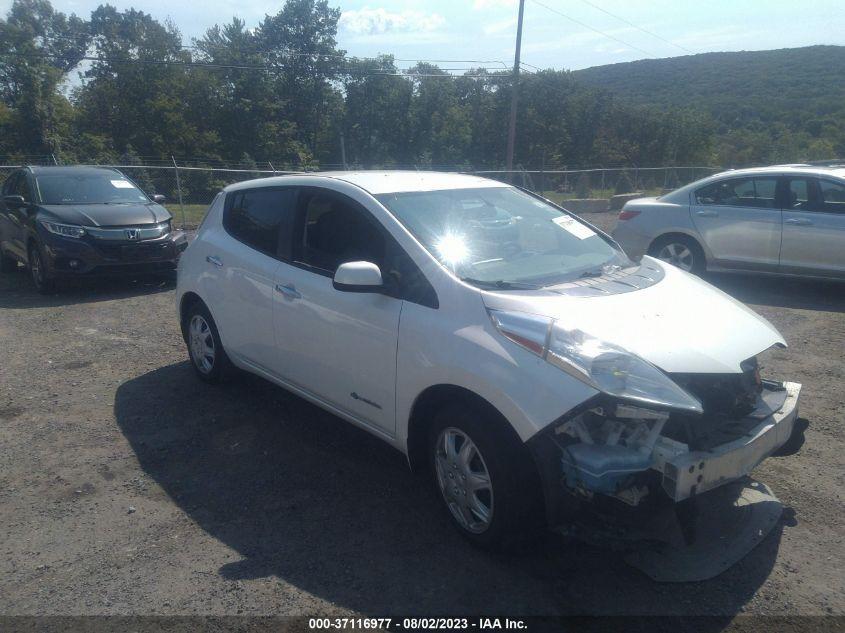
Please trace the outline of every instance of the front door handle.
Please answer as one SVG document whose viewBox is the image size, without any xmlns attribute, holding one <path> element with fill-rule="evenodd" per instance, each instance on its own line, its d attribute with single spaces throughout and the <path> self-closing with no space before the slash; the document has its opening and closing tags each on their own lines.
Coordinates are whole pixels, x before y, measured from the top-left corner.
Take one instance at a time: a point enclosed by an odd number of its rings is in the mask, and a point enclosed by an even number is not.
<svg viewBox="0 0 845 633">
<path fill-rule="evenodd" d="M 814 224 L 811 220 L 804 218 L 789 218 L 784 221 L 785 225 L 786 224 L 801 226 L 808 226 Z"/>
<path fill-rule="evenodd" d="M 302 296 L 295 288 L 293 285 L 276 284 L 275 289 L 289 299 L 300 299 Z"/>
<path fill-rule="evenodd" d="M 215 265 L 216 267 L 220 267 L 224 266 L 222 260 L 218 257 L 213 255 L 210 255 L 206 257 L 206 261 L 211 264 Z"/>
<path fill-rule="evenodd" d="M 719 213 L 715 211 L 697 211 L 696 214 L 701 217 L 718 217 Z"/>
</svg>

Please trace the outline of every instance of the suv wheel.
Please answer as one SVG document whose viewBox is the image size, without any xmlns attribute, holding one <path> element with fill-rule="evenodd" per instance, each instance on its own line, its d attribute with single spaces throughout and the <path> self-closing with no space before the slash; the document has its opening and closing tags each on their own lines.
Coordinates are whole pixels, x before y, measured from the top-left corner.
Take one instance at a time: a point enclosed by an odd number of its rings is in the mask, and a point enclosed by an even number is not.
<svg viewBox="0 0 845 633">
<path fill-rule="evenodd" d="M 452 522 L 462 535 L 478 546 L 489 549 L 506 549 L 538 530 L 542 506 L 540 485 L 532 462 L 514 434 L 505 432 L 492 416 L 474 407 L 461 404 L 446 406 L 436 415 L 429 433 L 429 457 L 435 485 Z"/>
<path fill-rule="evenodd" d="M 703 251 L 699 244 L 694 239 L 680 235 L 674 235 L 661 238 L 654 242 L 649 250 L 649 254 L 656 258 L 673 265 L 684 271 L 699 275 L 705 271 L 705 259 Z"/>
<path fill-rule="evenodd" d="M 200 379 L 209 383 L 219 383 L 229 371 L 231 364 L 221 342 L 216 325 L 207 308 L 204 304 L 198 302 L 190 307 L 185 318 L 185 335 L 189 354 L 194 370 Z"/>
<path fill-rule="evenodd" d="M 0 272 L 5 273 L 12 273 L 16 271 L 18 266 L 16 259 L 0 251 Z"/>
<path fill-rule="evenodd" d="M 52 294 L 56 289 L 55 280 L 48 274 L 40 248 L 36 244 L 31 244 L 29 248 L 29 269 L 33 283 L 37 291 L 41 294 Z"/>
</svg>

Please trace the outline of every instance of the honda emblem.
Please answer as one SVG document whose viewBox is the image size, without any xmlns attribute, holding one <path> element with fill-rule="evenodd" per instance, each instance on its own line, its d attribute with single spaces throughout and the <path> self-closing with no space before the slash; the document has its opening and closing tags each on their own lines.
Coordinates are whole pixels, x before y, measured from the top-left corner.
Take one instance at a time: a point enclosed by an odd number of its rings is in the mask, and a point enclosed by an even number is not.
<svg viewBox="0 0 845 633">
<path fill-rule="evenodd" d="M 124 231 L 128 240 L 138 240 L 139 238 L 139 229 L 128 229 Z"/>
</svg>

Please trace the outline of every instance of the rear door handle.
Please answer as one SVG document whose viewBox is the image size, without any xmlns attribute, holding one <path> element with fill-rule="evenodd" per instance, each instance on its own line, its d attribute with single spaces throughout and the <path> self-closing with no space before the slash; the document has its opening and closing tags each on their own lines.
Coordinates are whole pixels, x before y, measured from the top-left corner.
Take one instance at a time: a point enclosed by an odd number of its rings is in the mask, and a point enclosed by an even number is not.
<svg viewBox="0 0 845 633">
<path fill-rule="evenodd" d="M 696 214 L 701 217 L 718 217 L 719 213 L 715 211 L 697 211 Z"/>
<path fill-rule="evenodd" d="M 808 226 L 814 224 L 811 220 L 804 218 L 789 218 L 784 221 L 785 225 L 786 224 L 801 226 Z"/>
<path fill-rule="evenodd" d="M 302 296 L 295 288 L 293 285 L 276 284 L 275 289 L 289 299 L 300 299 Z"/>
<path fill-rule="evenodd" d="M 211 264 L 215 265 L 216 267 L 220 267 L 224 266 L 222 260 L 218 257 L 213 255 L 210 255 L 206 257 L 206 261 Z"/>
</svg>

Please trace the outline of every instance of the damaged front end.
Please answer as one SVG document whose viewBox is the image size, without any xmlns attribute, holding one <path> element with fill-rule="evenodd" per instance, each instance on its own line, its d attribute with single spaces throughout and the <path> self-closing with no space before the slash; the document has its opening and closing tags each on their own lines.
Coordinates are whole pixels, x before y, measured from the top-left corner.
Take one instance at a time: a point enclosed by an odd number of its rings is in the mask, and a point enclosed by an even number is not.
<svg viewBox="0 0 845 633">
<path fill-rule="evenodd" d="M 636 565 L 657 579 L 690 580 L 712 577 L 744 556 L 774 526 L 782 508 L 775 497 L 754 483 L 755 490 L 747 489 L 749 472 L 789 440 L 797 417 L 800 384 L 761 380 L 756 358 L 743 362 L 741 374 L 670 374 L 671 379 L 701 402 L 702 413 L 641 406 L 601 394 L 564 416 L 529 441 L 544 480 L 547 510 L 554 528 L 593 540 L 599 532 L 629 540 L 663 541 L 674 544 L 687 559 L 696 551 L 697 570 L 686 569 L 676 577 L 660 578 L 672 564 L 651 562 L 655 573 L 648 572 L 647 565 Z M 756 493 L 756 502 L 765 503 L 766 512 L 748 513 L 757 523 L 745 527 L 749 537 L 726 543 L 723 528 L 718 528 L 719 504 L 744 505 Z M 709 513 L 710 543 L 695 527 L 696 516 Z M 699 497 L 719 487 L 721 492 Z M 639 553 L 637 561 L 650 560 Z M 676 519 L 673 529 L 667 516 Z M 659 555 L 668 556 L 665 546 Z"/>
</svg>

